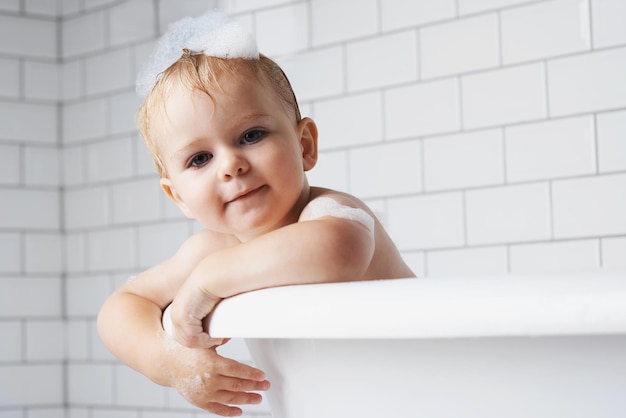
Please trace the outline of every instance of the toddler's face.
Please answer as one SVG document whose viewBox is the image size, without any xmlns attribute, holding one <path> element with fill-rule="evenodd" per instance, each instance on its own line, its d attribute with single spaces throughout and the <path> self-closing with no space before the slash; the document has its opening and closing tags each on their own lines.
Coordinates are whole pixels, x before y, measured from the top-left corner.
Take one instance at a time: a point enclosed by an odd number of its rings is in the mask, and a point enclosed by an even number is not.
<svg viewBox="0 0 626 418">
<path fill-rule="evenodd" d="M 172 92 L 166 103 L 166 112 L 153 132 L 168 174 L 161 182 L 164 189 L 188 217 L 196 219 L 207 228 L 221 232 L 234 234 L 243 241 L 296 221 L 308 197 L 308 187 L 304 173 L 316 163 L 302 154 L 310 147 L 304 141 L 305 121 L 298 124 L 266 85 L 251 77 L 244 83 L 226 80 L 222 83 L 223 93 L 215 92 L 212 98 L 200 91 L 191 92 L 181 87 Z"/>
</svg>

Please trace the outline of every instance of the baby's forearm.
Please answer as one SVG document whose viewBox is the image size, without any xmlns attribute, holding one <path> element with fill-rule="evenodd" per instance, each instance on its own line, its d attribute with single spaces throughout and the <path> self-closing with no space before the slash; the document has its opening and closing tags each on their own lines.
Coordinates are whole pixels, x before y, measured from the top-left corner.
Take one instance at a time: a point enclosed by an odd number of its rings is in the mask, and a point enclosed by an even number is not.
<svg viewBox="0 0 626 418">
<path fill-rule="evenodd" d="M 110 351 L 125 364 L 145 375 L 155 383 L 166 386 L 172 386 L 171 378 L 165 366 L 168 356 L 168 347 L 171 342 L 165 335 L 161 325 L 161 309 L 150 301 L 134 294 L 118 291 L 108 298 L 102 307 L 98 316 L 98 330 L 100 337 Z"/>
<path fill-rule="evenodd" d="M 189 286 L 194 282 L 207 292 L 221 298 L 229 297 L 244 292 L 257 289 L 284 285 L 354 280 L 359 279 L 368 267 L 374 250 L 373 238 L 370 231 L 357 223 L 341 224 L 339 228 L 336 223 L 346 222 L 339 220 L 323 220 L 302 222 L 290 225 L 245 243 L 208 255 L 190 275 Z"/>
</svg>

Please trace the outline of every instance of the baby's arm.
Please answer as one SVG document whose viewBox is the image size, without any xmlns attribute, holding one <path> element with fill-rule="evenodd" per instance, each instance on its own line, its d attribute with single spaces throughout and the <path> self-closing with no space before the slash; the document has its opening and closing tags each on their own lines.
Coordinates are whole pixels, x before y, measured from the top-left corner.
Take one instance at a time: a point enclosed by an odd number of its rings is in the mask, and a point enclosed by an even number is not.
<svg viewBox="0 0 626 418">
<path fill-rule="evenodd" d="M 174 257 L 140 274 L 138 278 L 124 285 L 107 299 L 100 311 L 98 318 L 98 330 L 104 343 L 121 361 L 145 375 L 157 384 L 174 387 L 191 403 L 206 410 L 225 416 L 239 415 L 242 410 L 227 405 L 258 403 L 261 397 L 248 391 L 267 389 L 269 385 L 261 371 L 218 355 L 214 348 L 194 349 L 183 347 L 165 335 L 161 325 L 162 310 L 173 298 L 177 290 L 196 264 L 211 251 L 231 244 L 212 241 L 202 232 L 188 239 Z M 210 346 L 220 345 L 222 340 L 212 339 Z"/>
<path fill-rule="evenodd" d="M 172 318 L 176 340 L 189 347 L 204 347 L 210 343 L 209 335 L 202 331 L 201 322 L 221 299 L 252 290 L 283 285 L 361 280 L 369 266 L 375 248 L 373 220 L 371 225 L 341 216 L 327 215 L 302 221 L 281 228 L 239 245 L 210 254 L 201 261 L 178 292 L 172 307 Z M 365 217 L 370 217 L 361 209 L 354 209 L 362 211 Z"/>
</svg>

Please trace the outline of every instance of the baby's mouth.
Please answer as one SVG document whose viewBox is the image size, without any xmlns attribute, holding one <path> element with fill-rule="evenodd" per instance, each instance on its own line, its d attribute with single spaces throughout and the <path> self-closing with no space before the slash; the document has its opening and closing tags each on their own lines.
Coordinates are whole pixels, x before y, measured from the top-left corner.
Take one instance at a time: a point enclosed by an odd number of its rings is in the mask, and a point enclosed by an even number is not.
<svg viewBox="0 0 626 418">
<path fill-rule="evenodd" d="M 264 186 L 260 186 L 255 188 L 247 189 L 235 195 L 235 197 L 228 201 L 227 200 L 227 204 L 233 203 L 234 202 L 241 201 L 254 196 L 259 191 L 264 188 Z"/>
</svg>

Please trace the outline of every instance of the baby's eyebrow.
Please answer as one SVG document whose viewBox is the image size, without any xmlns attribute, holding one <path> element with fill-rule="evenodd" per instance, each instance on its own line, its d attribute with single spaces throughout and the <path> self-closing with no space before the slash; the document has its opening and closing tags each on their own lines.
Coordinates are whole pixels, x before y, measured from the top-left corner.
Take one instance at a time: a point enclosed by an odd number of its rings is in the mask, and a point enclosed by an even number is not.
<svg viewBox="0 0 626 418">
<path fill-rule="evenodd" d="M 176 151 L 170 156 L 170 160 L 175 161 L 179 159 L 184 158 L 184 156 L 180 156 L 189 152 L 189 150 L 196 147 L 198 143 L 202 141 L 200 138 L 198 138 L 191 141 L 186 143 L 186 144 Z"/>
</svg>

